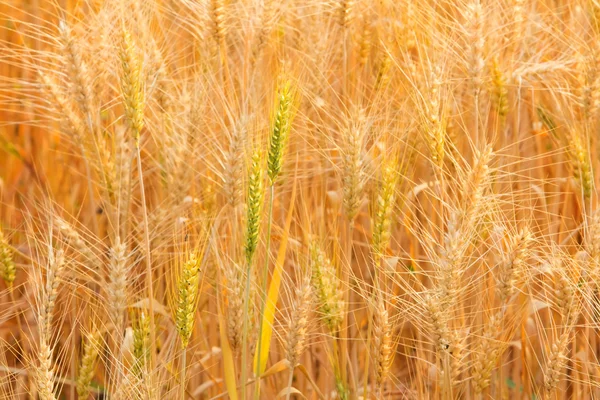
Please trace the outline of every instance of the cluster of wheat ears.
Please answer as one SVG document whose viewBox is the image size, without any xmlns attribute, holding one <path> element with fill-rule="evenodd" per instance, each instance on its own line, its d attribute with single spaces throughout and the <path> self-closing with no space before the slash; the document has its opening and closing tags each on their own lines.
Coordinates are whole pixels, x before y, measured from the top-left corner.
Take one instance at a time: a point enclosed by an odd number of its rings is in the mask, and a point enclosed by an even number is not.
<svg viewBox="0 0 600 400">
<path fill-rule="evenodd" d="M 600 212 L 595 171 L 600 169 L 600 0 L 2 0 L 0 12 L 0 398 L 7 399 L 426 399 L 591 399 L 600 396 Z"/>
</svg>

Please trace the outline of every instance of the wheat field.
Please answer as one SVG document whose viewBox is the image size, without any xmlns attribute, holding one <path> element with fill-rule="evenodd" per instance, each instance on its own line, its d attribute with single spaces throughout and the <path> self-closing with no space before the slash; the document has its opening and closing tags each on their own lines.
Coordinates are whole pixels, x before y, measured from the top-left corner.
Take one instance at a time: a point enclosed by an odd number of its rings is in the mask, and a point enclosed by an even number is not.
<svg viewBox="0 0 600 400">
<path fill-rule="evenodd" d="M 0 0 L 0 399 L 94 399 L 234 399 L 468 399 L 600 399 L 600 209 L 595 171 L 600 169 L 600 0 Z"/>
</svg>

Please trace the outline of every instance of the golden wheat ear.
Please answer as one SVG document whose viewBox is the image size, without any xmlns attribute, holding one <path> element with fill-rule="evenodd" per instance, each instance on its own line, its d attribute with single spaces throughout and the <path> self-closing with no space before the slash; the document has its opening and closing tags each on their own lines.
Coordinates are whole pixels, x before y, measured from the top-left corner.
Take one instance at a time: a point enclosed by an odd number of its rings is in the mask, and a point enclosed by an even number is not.
<svg viewBox="0 0 600 400">
<path fill-rule="evenodd" d="M 11 288 L 16 278 L 16 268 L 13 257 L 13 253 L 11 248 L 9 244 L 2 231 L 0 229 L 0 278 L 2 278 L 8 287 Z"/>
<path fill-rule="evenodd" d="M 109 271 L 109 279 L 107 287 L 107 296 L 109 312 L 111 320 L 114 325 L 116 334 L 121 335 L 124 328 L 125 311 L 128 304 L 128 283 L 130 270 L 126 253 L 126 245 L 120 241 L 120 237 L 117 236 L 115 243 L 110 252 Z"/>
<path fill-rule="evenodd" d="M 375 382 L 375 393 L 382 394 L 384 383 L 388 377 L 393 357 L 392 332 L 393 331 L 387 307 L 380 294 L 375 302 L 373 313 L 373 338 L 374 358 Z"/>
<path fill-rule="evenodd" d="M 77 105 L 81 114 L 89 121 L 88 124 L 92 134 L 95 128 L 96 117 L 93 115 L 94 99 L 94 95 L 91 86 L 91 77 L 86 64 L 82 56 L 80 46 L 77 39 L 73 35 L 69 26 L 66 21 L 62 20 L 59 23 L 59 36 L 64 56 L 64 63 L 69 81 L 69 92 Z"/>
<path fill-rule="evenodd" d="M 54 250 L 50 248 L 48 256 L 48 265 L 44 284 L 40 281 L 40 295 L 38 307 L 38 316 L 39 343 L 37 356 L 38 364 L 34 367 L 35 375 L 35 382 L 41 398 L 45 400 L 55 400 L 55 368 L 53 364 L 53 349 L 51 345 L 52 333 L 52 328 L 59 286 L 65 267 L 64 251 L 60 250 Z"/>
<path fill-rule="evenodd" d="M 391 237 L 393 206 L 395 205 L 396 187 L 399 177 L 397 162 L 393 159 L 386 162 L 382 165 L 381 178 L 380 186 L 376 197 L 372 238 L 374 259 L 376 268 L 378 267 L 380 257 L 384 254 L 390 242 Z"/>
<path fill-rule="evenodd" d="M 237 355 L 242 348 L 244 332 L 244 298 L 245 294 L 244 287 L 245 280 L 239 278 L 243 278 L 242 270 L 240 266 L 233 262 L 229 262 L 224 266 L 225 286 L 227 305 L 227 334 L 229 343 L 234 354 Z"/>
<path fill-rule="evenodd" d="M 556 251 L 548 262 L 551 267 L 550 272 L 553 278 L 554 306 L 560 317 L 560 324 L 555 324 L 550 344 L 546 349 L 546 358 L 543 373 L 544 379 L 543 384 L 546 395 L 551 396 L 555 393 L 569 361 L 570 346 L 580 314 L 579 293 L 579 286 L 570 275 L 570 270 L 572 259 Z"/>
<path fill-rule="evenodd" d="M 295 297 L 293 303 L 288 322 L 288 326 L 286 340 L 286 357 L 292 370 L 298 364 L 301 356 L 304 351 L 306 344 L 307 328 L 309 315 L 312 303 L 312 296 L 309 273 L 304 275 L 301 279 L 298 286 L 294 292 Z"/>
<path fill-rule="evenodd" d="M 145 97 L 142 63 L 136 44 L 132 36 L 128 30 L 123 29 L 119 54 L 121 69 L 120 87 L 126 119 L 134 135 L 137 144 L 139 142 L 144 123 Z"/>
<path fill-rule="evenodd" d="M 424 130 L 425 141 L 429 149 L 430 157 L 433 164 L 439 169 L 443 168 L 446 150 L 446 130 L 447 124 L 443 101 L 443 84 L 440 67 L 434 66 L 431 71 L 429 85 L 427 93 L 427 101 L 424 106 L 425 117 Z"/>
<path fill-rule="evenodd" d="M 244 183 L 244 172 L 246 157 L 247 127 L 242 121 L 232 128 L 231 136 L 228 150 L 225 156 L 224 171 L 224 191 L 228 202 L 233 209 L 243 203 Z"/>
<path fill-rule="evenodd" d="M 343 200 L 346 216 L 351 222 L 356 216 L 362 203 L 364 194 L 363 190 L 366 179 L 364 160 L 365 156 L 364 151 L 364 136 L 365 134 L 363 125 L 357 121 L 352 121 L 346 130 L 343 131 L 342 136 L 343 145 L 342 150 L 342 161 L 343 167 L 342 171 L 343 191 Z"/>
</svg>

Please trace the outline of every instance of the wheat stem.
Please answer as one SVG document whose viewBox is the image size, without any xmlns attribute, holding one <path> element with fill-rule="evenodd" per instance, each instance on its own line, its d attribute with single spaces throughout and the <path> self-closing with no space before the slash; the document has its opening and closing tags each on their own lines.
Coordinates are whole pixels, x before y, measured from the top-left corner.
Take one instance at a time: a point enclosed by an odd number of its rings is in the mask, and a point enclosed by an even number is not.
<svg viewBox="0 0 600 400">
<path fill-rule="evenodd" d="M 181 363 L 180 380 L 180 394 L 181 400 L 185 400 L 186 398 L 186 370 L 187 364 L 186 366 L 187 358 L 187 348 L 182 346 L 181 355 L 182 359 Z"/>
<path fill-rule="evenodd" d="M 267 225 L 266 243 L 265 246 L 266 250 L 261 289 L 261 310 L 259 316 L 260 326 L 258 335 L 257 354 L 261 355 L 262 343 L 262 332 L 263 324 L 262 322 L 266 305 L 266 297 L 269 261 L 270 253 L 269 255 L 272 222 L 272 218 L 274 198 L 274 185 L 272 181 L 270 187 L 269 210 L 267 216 L 268 220 Z M 258 400 L 260 396 L 260 380 L 258 376 L 255 376 L 257 378 L 254 399 Z M 257 362 L 256 369 L 256 374 L 258 375 L 259 371 L 259 365 Z"/>
</svg>

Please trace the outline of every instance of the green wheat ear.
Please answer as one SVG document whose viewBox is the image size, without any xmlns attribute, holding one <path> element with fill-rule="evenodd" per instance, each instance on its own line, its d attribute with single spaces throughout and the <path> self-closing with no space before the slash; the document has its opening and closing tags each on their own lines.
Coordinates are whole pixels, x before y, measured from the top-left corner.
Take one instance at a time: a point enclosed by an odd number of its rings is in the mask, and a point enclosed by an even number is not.
<svg viewBox="0 0 600 400">
<path fill-rule="evenodd" d="M 183 266 L 178 285 L 178 302 L 176 312 L 176 327 L 180 335 L 183 349 L 187 347 L 193 330 L 194 320 L 194 316 L 196 308 L 196 301 L 198 293 L 199 276 L 198 275 L 200 263 L 193 253 Z"/>
<path fill-rule="evenodd" d="M 248 179 L 247 214 L 247 228 L 245 250 L 246 258 L 248 265 L 251 265 L 252 259 L 256 250 L 258 242 L 261 217 L 261 213 L 264 194 L 263 181 L 263 169 L 261 165 L 262 159 L 260 151 L 256 151 L 252 156 Z"/>
<path fill-rule="evenodd" d="M 309 258 L 311 274 L 311 283 L 317 299 L 319 309 L 323 316 L 325 324 L 331 333 L 337 332 L 343 319 L 344 307 L 343 292 L 341 289 L 341 282 L 337 276 L 335 268 L 322 248 L 314 241 L 310 243 L 309 252 Z"/>
<path fill-rule="evenodd" d="M 76 383 L 76 390 L 80 399 L 87 399 L 90 391 L 89 388 L 94 376 L 98 356 L 101 349 L 102 341 L 101 335 L 98 330 L 94 329 L 94 331 L 87 335 L 83 349 L 83 355 L 80 362 L 79 373 Z"/>
<path fill-rule="evenodd" d="M 271 185 L 273 185 L 281 171 L 285 148 L 292 120 L 292 114 L 291 112 L 293 95 L 290 81 L 286 81 L 281 87 L 278 93 L 278 104 L 277 106 L 269 143 L 268 166 L 268 175 Z"/>
<path fill-rule="evenodd" d="M 133 351 L 135 362 L 134 361 L 133 371 L 135 375 L 140 376 L 145 369 L 147 363 L 150 358 L 150 327 L 149 318 L 142 312 L 134 329 L 134 336 Z"/>
<path fill-rule="evenodd" d="M 395 201 L 395 191 L 398 178 L 397 168 L 398 170 L 397 162 L 393 159 L 385 162 L 382 167 L 381 176 L 381 183 L 376 197 L 372 240 L 374 256 L 378 263 L 379 259 L 385 252 L 389 244 L 391 235 L 393 206 Z"/>
</svg>

